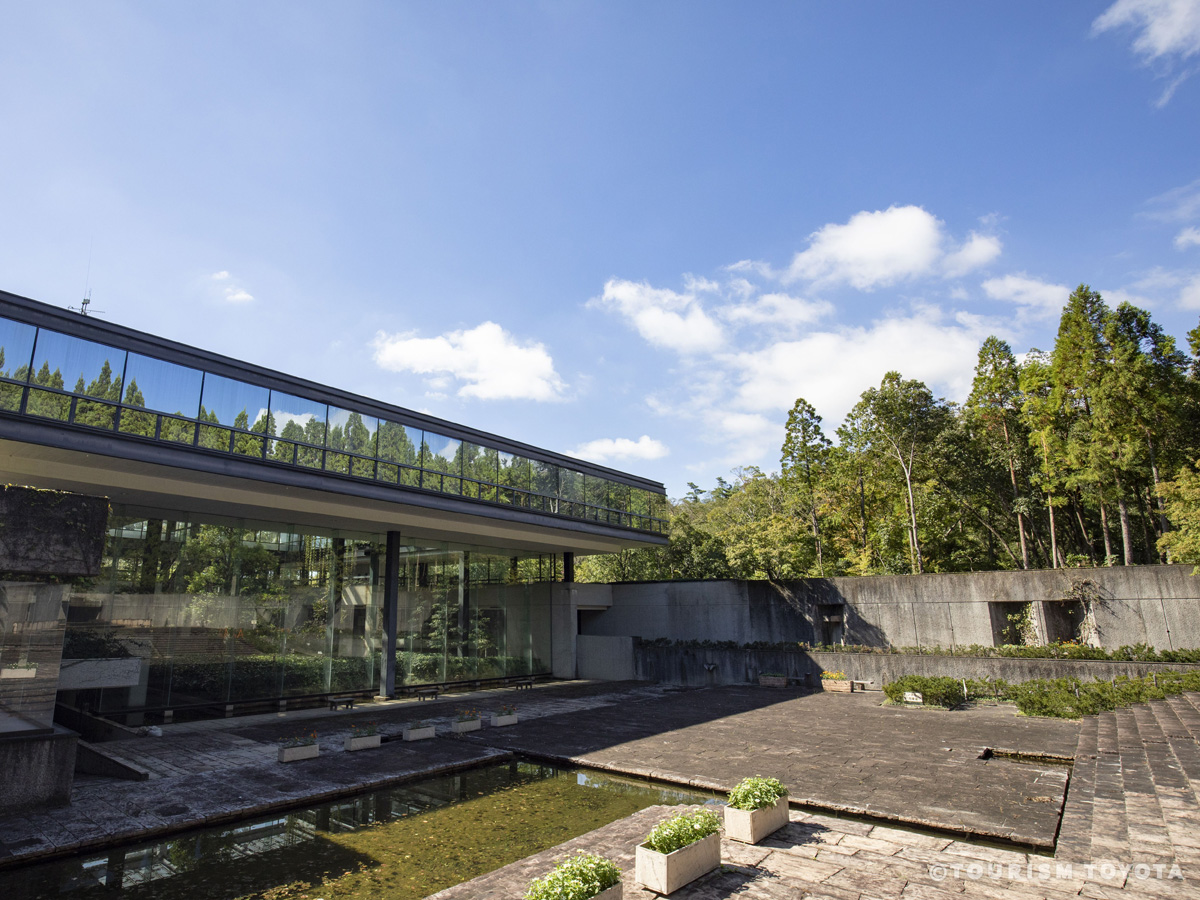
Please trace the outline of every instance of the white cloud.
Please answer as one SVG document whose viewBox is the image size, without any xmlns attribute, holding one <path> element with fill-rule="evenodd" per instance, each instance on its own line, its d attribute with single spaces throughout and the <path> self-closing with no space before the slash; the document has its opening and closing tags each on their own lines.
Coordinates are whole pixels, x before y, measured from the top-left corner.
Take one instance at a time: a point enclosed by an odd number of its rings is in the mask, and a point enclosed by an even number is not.
<svg viewBox="0 0 1200 900">
<path fill-rule="evenodd" d="M 1200 4 L 1195 0 L 1118 0 L 1093 22 L 1092 31 L 1096 34 L 1113 29 L 1131 27 L 1138 32 L 1132 44 L 1134 52 L 1140 56 L 1144 64 L 1158 64 L 1160 77 L 1169 77 L 1170 81 L 1157 100 L 1155 105 L 1161 108 L 1169 102 L 1178 87 L 1195 72 L 1195 68 L 1178 71 L 1179 64 L 1200 52 Z"/>
<path fill-rule="evenodd" d="M 1200 228 L 1190 227 L 1182 230 L 1175 238 L 1174 244 L 1177 249 L 1183 250 L 1191 246 L 1200 246 Z"/>
<path fill-rule="evenodd" d="M 431 383 L 447 386 L 446 375 L 464 383 L 457 392 L 457 396 L 484 399 L 523 399 L 547 401 L 559 400 L 565 385 L 555 370 L 552 358 L 543 344 L 533 341 L 521 343 L 497 324 L 489 321 L 469 330 L 452 331 L 435 338 L 418 338 L 411 333 L 388 335 L 380 332 L 372 343 L 376 365 L 391 371 L 405 371 L 432 376 Z"/>
<path fill-rule="evenodd" d="M 959 249 L 946 255 L 942 263 L 944 273 L 949 277 L 959 277 L 996 259 L 1002 253 L 1002 243 L 997 237 L 972 231 L 967 240 Z"/>
<path fill-rule="evenodd" d="M 1143 214 L 1152 219 L 1169 222 L 1185 222 L 1200 218 L 1200 178 L 1188 184 L 1172 189 L 1147 201 L 1148 211 Z"/>
<path fill-rule="evenodd" d="M 812 301 L 782 293 L 770 293 L 752 300 L 718 309 L 717 313 L 723 319 L 734 324 L 757 325 L 770 324 L 788 327 L 810 324 L 832 313 L 833 305 L 825 301 Z"/>
<path fill-rule="evenodd" d="M 1141 31 L 1133 41 L 1133 49 L 1147 62 L 1166 57 L 1188 58 L 1200 52 L 1200 5 L 1194 0 L 1118 0 L 1093 22 L 1093 32 L 1098 33 L 1129 25 Z"/>
<path fill-rule="evenodd" d="M 851 327 L 809 334 L 799 340 L 778 342 L 762 349 L 735 355 L 729 359 L 740 381 L 732 407 L 749 412 L 776 412 L 789 410 L 799 396 L 807 399 L 831 422 L 839 421 L 852 408 L 865 388 L 879 383 L 886 372 L 897 369 L 906 378 L 923 379 L 934 391 L 961 400 L 969 393 L 979 347 L 988 332 L 983 321 L 969 318 L 951 322 L 935 307 L 920 307 L 907 316 L 880 319 L 867 327 Z"/>
<path fill-rule="evenodd" d="M 1064 285 L 1048 283 L 1032 278 L 1022 273 L 985 280 L 981 285 L 990 298 L 1016 303 L 1026 315 L 1036 318 L 1047 318 L 1058 315 L 1070 296 L 1071 289 Z"/>
<path fill-rule="evenodd" d="M 683 353 L 691 353 L 713 351 L 722 345 L 724 337 L 720 326 L 710 318 L 693 293 L 679 293 L 666 289 L 656 289 L 647 284 L 612 278 L 605 284 L 603 294 L 589 301 L 587 306 L 616 312 L 628 319 L 641 336 L 650 343 Z"/>
<path fill-rule="evenodd" d="M 1196 273 L 1182 288 L 1178 299 L 1178 304 L 1181 308 L 1189 310 L 1195 310 L 1200 309 L 1200 273 Z"/>
<path fill-rule="evenodd" d="M 827 224 L 812 235 L 809 248 L 796 254 L 788 271 L 787 280 L 807 279 L 824 284 L 847 283 L 861 290 L 869 290 L 931 272 L 941 254 L 942 224 L 935 216 L 916 206 L 892 207 L 882 211 L 856 213 L 846 224 Z"/>
<path fill-rule="evenodd" d="M 627 438 L 605 438 L 593 440 L 580 445 L 573 450 L 567 451 L 570 456 L 597 462 L 609 460 L 649 460 L 662 458 L 670 453 L 667 446 L 645 434 L 635 441 Z"/>
<path fill-rule="evenodd" d="M 220 296 L 227 302 L 240 304 L 253 301 L 254 297 L 239 284 L 232 280 L 230 272 L 226 269 L 210 274 L 209 278 L 220 286 Z"/>
</svg>

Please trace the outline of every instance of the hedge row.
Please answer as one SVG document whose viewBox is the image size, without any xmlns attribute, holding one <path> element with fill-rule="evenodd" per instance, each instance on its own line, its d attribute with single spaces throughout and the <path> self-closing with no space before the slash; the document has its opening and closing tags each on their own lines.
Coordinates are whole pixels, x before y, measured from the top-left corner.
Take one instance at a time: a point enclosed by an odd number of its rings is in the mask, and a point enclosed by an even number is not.
<svg viewBox="0 0 1200 900">
<path fill-rule="evenodd" d="M 1200 691 L 1200 672 L 1164 672 L 1138 678 L 1118 677 L 1114 679 L 1089 681 L 1076 678 L 1037 679 L 1013 685 L 1001 679 L 976 680 L 971 678 L 964 681 L 943 677 L 905 676 L 884 686 L 884 692 L 892 702 L 902 702 L 905 691 L 922 693 L 924 704 L 951 708 L 969 700 L 989 698 L 1012 701 L 1024 715 L 1075 719 L 1084 716 L 1190 691 Z"/>
</svg>

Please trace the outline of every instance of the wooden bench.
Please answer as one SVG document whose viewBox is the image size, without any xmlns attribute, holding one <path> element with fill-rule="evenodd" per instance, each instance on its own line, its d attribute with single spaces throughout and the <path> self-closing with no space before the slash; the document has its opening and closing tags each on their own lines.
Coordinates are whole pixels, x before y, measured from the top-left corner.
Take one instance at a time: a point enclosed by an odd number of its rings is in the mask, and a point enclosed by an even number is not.
<svg viewBox="0 0 1200 900">
<path fill-rule="evenodd" d="M 342 696 L 340 697 L 330 697 L 328 701 L 330 710 L 335 711 L 343 707 L 349 709 L 353 709 L 357 698 L 350 696 Z"/>
<path fill-rule="evenodd" d="M 513 682 L 514 689 L 518 690 L 523 689 L 532 689 L 535 680 L 531 677 L 526 677 Z"/>
<path fill-rule="evenodd" d="M 851 692 L 855 691 L 864 692 L 868 690 L 868 685 L 872 685 L 874 681 L 868 680 L 851 680 Z"/>
<path fill-rule="evenodd" d="M 422 701 L 428 699 L 436 700 L 439 695 L 439 689 L 436 687 L 427 687 L 423 688 L 417 688 L 415 691 L 418 701 Z"/>
</svg>

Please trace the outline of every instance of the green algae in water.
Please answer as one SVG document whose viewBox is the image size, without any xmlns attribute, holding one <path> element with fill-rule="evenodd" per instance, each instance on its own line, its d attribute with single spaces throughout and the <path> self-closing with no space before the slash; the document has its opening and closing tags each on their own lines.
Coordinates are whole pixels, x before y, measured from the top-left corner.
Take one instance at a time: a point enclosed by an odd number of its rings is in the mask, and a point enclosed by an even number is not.
<svg viewBox="0 0 1200 900">
<path fill-rule="evenodd" d="M 172 840 L 4 874 L 26 877 L 6 891 L 6 900 L 60 895 L 68 898 L 119 897 L 128 900 L 330 900 L 352 897 L 415 900 L 546 849 L 654 804 L 704 802 L 706 795 L 667 786 L 524 762 L 514 762 L 442 777 L 279 816 L 258 818 L 230 828 L 201 830 Z"/>
</svg>

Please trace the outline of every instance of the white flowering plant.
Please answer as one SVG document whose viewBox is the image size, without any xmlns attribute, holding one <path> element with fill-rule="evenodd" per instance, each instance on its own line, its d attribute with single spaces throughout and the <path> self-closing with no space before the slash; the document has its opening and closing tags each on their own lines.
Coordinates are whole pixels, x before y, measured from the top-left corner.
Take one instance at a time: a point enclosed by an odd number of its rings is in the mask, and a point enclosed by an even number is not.
<svg viewBox="0 0 1200 900">
<path fill-rule="evenodd" d="M 532 881 L 525 895 L 525 900 L 588 900 L 620 882 L 621 874 L 617 865 L 608 859 L 579 851 L 578 855 L 565 860 L 543 877 Z"/>
<path fill-rule="evenodd" d="M 786 797 L 789 791 L 781 782 L 774 778 L 758 776 L 744 778 L 729 794 L 728 806 L 749 811 L 773 806 L 782 797 Z"/>
<path fill-rule="evenodd" d="M 645 842 L 646 846 L 655 852 L 667 854 L 718 832 L 720 828 L 720 819 L 716 813 L 710 810 L 700 810 L 694 813 L 678 815 L 661 823 L 650 832 Z"/>
</svg>

